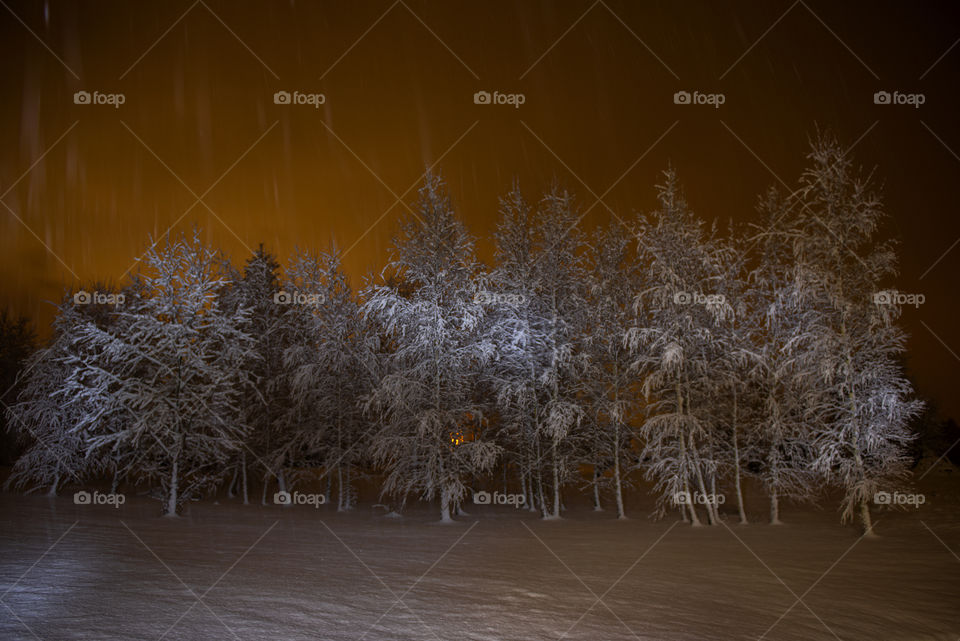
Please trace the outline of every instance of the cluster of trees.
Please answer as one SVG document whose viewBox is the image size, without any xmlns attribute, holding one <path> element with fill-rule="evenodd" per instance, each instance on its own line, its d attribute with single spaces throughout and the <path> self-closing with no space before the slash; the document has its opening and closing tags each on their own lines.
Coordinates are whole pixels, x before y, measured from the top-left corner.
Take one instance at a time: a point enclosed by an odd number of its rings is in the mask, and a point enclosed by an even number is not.
<svg viewBox="0 0 960 641">
<path fill-rule="evenodd" d="M 875 492 L 907 474 L 911 421 L 922 409 L 899 365 L 905 342 L 893 297 L 873 297 L 895 274 L 895 252 L 876 238 L 883 214 L 881 202 L 833 138 L 816 140 L 797 190 L 787 195 L 771 190 L 759 200 L 759 223 L 719 233 L 691 212 L 672 169 L 665 172 L 654 211 L 585 235 L 577 225 L 581 215 L 571 194 L 555 186 L 531 204 L 517 185 L 501 200 L 492 268 L 477 260 L 474 239 L 458 219 L 441 178 L 427 175 L 412 218 L 399 230 L 383 273 L 353 293 L 336 253 L 296 253 L 284 270 L 262 246 L 239 271 L 195 234 L 154 243 L 133 281 L 116 291 L 101 285 L 96 300 L 124 300 L 122 304 L 76 304 L 70 295 L 61 302 L 52 340 L 28 362 L 21 392 L 8 414 L 33 443 L 15 465 L 12 483 L 55 490 L 64 481 L 104 475 L 161 488 L 168 515 L 188 498 L 225 486 L 248 501 L 248 477 L 254 475 L 265 499 L 269 485 L 288 491 L 309 472 L 323 472 L 329 498 L 342 510 L 354 506 L 360 476 L 380 473 L 382 492 L 401 506 L 410 497 L 438 501 L 444 521 L 456 515 L 470 488 L 504 479 L 547 519 L 561 516 L 565 490 L 592 491 L 597 509 L 608 496 L 621 519 L 634 470 L 654 484 L 660 514 L 676 508 L 692 524 L 719 521 L 717 501 L 688 499 L 730 493 L 744 522 L 742 483 L 749 476 L 769 495 L 770 522 L 778 522 L 780 500 L 813 500 L 825 487 L 842 489 L 842 518 L 870 527 L 869 503 Z"/>
</svg>

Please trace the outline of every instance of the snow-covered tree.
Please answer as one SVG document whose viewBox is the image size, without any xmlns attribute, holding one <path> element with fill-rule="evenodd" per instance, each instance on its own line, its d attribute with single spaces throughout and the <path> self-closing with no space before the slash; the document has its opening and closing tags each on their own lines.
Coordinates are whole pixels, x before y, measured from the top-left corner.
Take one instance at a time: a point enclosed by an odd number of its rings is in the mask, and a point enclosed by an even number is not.
<svg viewBox="0 0 960 641">
<path fill-rule="evenodd" d="M 904 475 L 908 444 L 913 437 L 907 424 L 921 410 L 921 403 L 912 399 L 912 389 L 898 362 L 904 349 L 905 335 L 895 322 L 900 311 L 893 294 L 882 291 L 882 284 L 896 275 L 896 256 L 892 244 L 874 239 L 884 215 L 882 202 L 868 180 L 858 176 L 843 148 L 833 137 L 821 136 L 814 142 L 809 156 L 812 166 L 803 174 L 797 198 L 794 251 L 798 269 L 797 282 L 807 295 L 804 304 L 814 306 L 818 316 L 814 349 L 824 387 L 821 401 L 814 467 L 843 488 L 842 521 L 853 520 L 858 514 L 865 532 L 872 533 L 869 502 L 882 485 Z"/>
<path fill-rule="evenodd" d="M 624 478 L 633 457 L 631 445 L 633 435 L 632 420 L 636 418 L 638 397 L 634 377 L 629 369 L 634 357 L 624 343 L 624 338 L 633 318 L 632 307 L 636 279 L 631 270 L 634 265 L 629 256 L 630 237 L 621 225 L 617 224 L 598 231 L 594 239 L 589 289 L 586 346 L 588 365 L 584 376 L 586 392 L 592 404 L 589 422 L 594 432 L 588 442 L 587 453 L 588 462 L 595 467 L 593 483 L 595 508 L 599 508 L 599 492 L 604 470 L 610 470 L 609 484 L 614 495 L 618 518 L 626 518 L 623 498 Z"/>
<path fill-rule="evenodd" d="M 240 400 L 251 401 L 250 375 L 244 368 L 254 344 L 248 332 L 248 310 L 223 310 L 220 297 L 228 281 L 229 268 L 219 253 L 202 244 L 197 230 L 192 237 L 167 238 L 149 248 L 115 325 L 104 329 L 87 322 L 77 329 L 81 353 L 71 365 L 66 403 L 72 407 L 89 408 L 77 424 L 91 452 L 109 451 L 128 460 L 140 479 L 161 481 L 166 515 L 175 516 L 179 505 L 192 495 L 221 481 L 225 462 L 238 449 L 247 429 L 240 410 Z"/>
<path fill-rule="evenodd" d="M 281 491 L 286 489 L 285 471 L 291 439 L 287 421 L 291 398 L 288 375 L 283 362 L 283 353 L 290 334 L 291 315 L 280 286 L 279 265 L 275 257 L 261 246 L 247 260 L 242 273 L 230 276 L 230 286 L 223 291 L 223 305 L 225 313 L 236 314 L 246 310 L 249 319 L 246 330 L 254 342 L 242 366 L 251 377 L 252 394 L 241 406 L 248 431 L 232 460 L 233 474 L 228 491 L 232 493 L 234 484 L 238 480 L 244 504 L 249 504 L 248 472 L 251 465 L 258 471 L 261 479 L 261 504 L 265 504 L 269 485 L 275 478 Z"/>
<path fill-rule="evenodd" d="M 387 269 L 395 278 L 394 283 L 386 282 L 369 289 L 363 311 L 381 325 L 391 344 L 387 347 L 388 371 L 373 390 L 365 409 L 381 418 L 383 428 L 372 438 L 371 449 L 375 461 L 387 470 L 382 493 L 404 496 L 415 493 L 428 500 L 440 498 L 441 520 L 449 522 L 466 494 L 465 481 L 473 474 L 489 470 L 495 463 L 500 447 L 485 439 L 483 410 L 472 393 L 482 366 L 491 355 L 478 337 L 484 310 L 476 300 L 478 265 L 474 256 L 474 242 L 456 216 L 442 180 L 429 173 L 420 191 L 416 217 L 405 224 L 394 243 Z"/>
<path fill-rule="evenodd" d="M 741 237 L 740 230 L 731 226 L 728 236 L 720 241 L 719 257 L 720 273 L 716 290 L 731 307 L 732 312 L 717 328 L 717 348 L 711 365 L 712 375 L 707 382 L 707 394 L 713 398 L 712 418 L 713 424 L 709 431 L 712 438 L 712 448 L 718 455 L 718 477 L 732 479 L 736 504 L 741 524 L 748 523 L 743 494 L 743 478 L 749 468 L 749 462 L 756 459 L 754 440 L 750 438 L 750 422 L 755 414 L 757 395 L 749 376 L 754 346 L 756 321 L 759 315 L 750 298 L 746 270 L 747 239 Z"/>
<path fill-rule="evenodd" d="M 496 266 L 489 278 L 489 291 L 480 292 L 478 298 L 486 307 L 484 335 L 494 349 L 495 358 L 487 374 L 499 418 L 497 440 L 504 447 L 503 466 L 515 465 L 518 469 L 520 483 L 528 508 L 546 515 L 548 511 L 545 495 L 542 460 L 545 449 L 540 428 L 541 408 L 546 406 L 549 393 L 542 378 L 550 362 L 549 324 L 536 288 L 537 260 L 533 224 L 533 209 L 524 198 L 518 184 L 500 200 L 500 218 L 495 235 L 495 254 Z"/>
<path fill-rule="evenodd" d="M 750 336 L 747 348 L 749 391 L 757 396 L 748 438 L 759 467 L 755 475 L 769 496 L 769 518 L 771 524 L 780 524 L 780 499 L 808 500 L 814 491 L 815 477 L 812 467 L 814 429 L 822 385 L 820 380 L 818 354 L 812 349 L 819 332 L 817 309 L 798 281 L 792 247 L 798 231 L 790 226 L 789 204 L 771 189 L 760 203 L 759 211 L 765 220 L 755 237 L 760 256 L 750 274 L 745 295 L 751 314 L 746 317 Z"/>
<path fill-rule="evenodd" d="M 581 390 L 581 375 L 586 363 L 580 340 L 585 321 L 585 288 L 587 272 L 584 263 L 583 235 L 577 225 L 580 217 L 575 206 L 573 196 L 555 185 L 541 199 L 534 222 L 535 254 L 535 298 L 539 298 L 546 325 L 546 339 L 550 357 L 540 379 L 546 390 L 545 402 L 541 408 L 538 428 L 546 439 L 547 451 L 541 454 L 545 460 L 549 460 L 553 486 L 551 518 L 560 518 L 562 486 L 574 471 L 572 463 L 577 447 L 576 439 L 585 414 Z"/>
<path fill-rule="evenodd" d="M 287 287 L 291 305 L 292 338 L 284 354 L 284 365 L 289 371 L 292 402 L 286 419 L 291 428 L 292 451 L 304 460 L 322 466 L 329 486 L 335 478 L 337 486 L 337 506 L 340 511 L 351 509 L 355 499 L 354 482 L 366 451 L 368 421 L 363 417 L 362 400 L 375 382 L 372 335 L 341 266 L 341 255 L 334 249 L 330 253 L 310 254 L 297 252 L 287 272 Z"/>
<path fill-rule="evenodd" d="M 708 498 L 708 481 L 717 474 L 717 461 L 710 449 L 707 414 L 711 411 L 710 399 L 705 393 L 719 338 L 718 325 L 732 313 L 729 304 L 717 290 L 721 275 L 716 238 L 689 209 L 678 184 L 675 171 L 667 169 L 664 184 L 658 187 L 659 208 L 649 216 L 640 218 L 636 232 L 638 243 L 638 271 L 644 279 L 634 300 L 635 324 L 627 332 L 625 344 L 636 353 L 632 366 L 640 376 L 649 414 L 639 431 L 644 443 L 641 459 L 647 477 L 654 480 L 660 495 L 660 511 L 678 503 L 685 520 L 687 512 L 694 525 L 701 524 L 693 502 L 696 491 Z M 715 503 L 706 502 L 705 507 L 711 524 L 718 516 Z"/>
<path fill-rule="evenodd" d="M 27 444 L 25 451 L 17 460 L 5 485 L 22 489 L 30 486 L 47 487 L 50 495 L 56 495 L 61 484 L 66 480 L 80 481 L 92 471 L 85 442 L 75 428 L 80 419 L 82 408 L 66 406 L 61 397 L 70 371 L 66 360 L 76 351 L 74 330 L 84 319 L 80 309 L 74 306 L 72 294 L 64 297 L 57 309 L 52 338 L 47 346 L 35 352 L 25 364 L 24 374 L 19 381 L 20 394 L 6 412 L 8 428 L 18 433 L 21 440 Z"/>
</svg>

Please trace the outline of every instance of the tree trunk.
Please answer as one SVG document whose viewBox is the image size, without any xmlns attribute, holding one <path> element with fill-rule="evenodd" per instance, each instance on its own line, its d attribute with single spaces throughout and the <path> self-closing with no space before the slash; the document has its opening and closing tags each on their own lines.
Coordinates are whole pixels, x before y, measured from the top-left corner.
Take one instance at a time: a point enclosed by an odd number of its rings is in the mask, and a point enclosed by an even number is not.
<svg viewBox="0 0 960 641">
<path fill-rule="evenodd" d="M 453 521 L 451 514 L 451 504 L 449 492 L 445 486 L 441 491 L 441 522 L 446 523 L 452 523 Z"/>
<path fill-rule="evenodd" d="M 720 519 L 719 513 L 719 509 L 718 494 L 716 488 L 716 474 L 711 474 L 710 479 L 710 483 L 711 497 L 713 501 L 714 517 L 718 523 Z"/>
<path fill-rule="evenodd" d="M 249 505 L 248 488 L 247 470 L 246 463 L 246 457 L 244 451 L 241 458 L 242 477 L 243 505 Z"/>
<path fill-rule="evenodd" d="M 553 496 L 553 518 L 560 518 L 560 480 L 558 456 L 556 450 L 557 443 L 554 441 L 552 452 L 553 466 L 552 464 L 553 486 L 554 493 Z"/>
<path fill-rule="evenodd" d="M 234 465 L 233 475 L 228 485 L 227 498 L 234 498 L 235 494 L 234 490 L 238 479 L 239 471 L 239 465 Z"/>
<path fill-rule="evenodd" d="M 779 502 L 777 492 L 774 488 L 770 495 L 770 525 L 781 525 L 782 523 L 779 518 Z"/>
<path fill-rule="evenodd" d="M 691 446 L 694 452 L 696 461 L 694 468 L 696 472 L 696 478 L 701 494 L 705 500 L 705 508 L 707 512 L 708 522 L 709 525 L 714 525 L 716 521 L 715 507 L 709 499 L 699 462 L 699 457 L 695 450 L 692 441 Z M 691 503 L 693 503 L 693 498 L 691 495 Z"/>
<path fill-rule="evenodd" d="M 521 463 L 520 476 L 520 483 L 521 493 L 524 497 L 526 502 L 529 498 L 527 492 L 527 480 L 525 467 Z"/>
<path fill-rule="evenodd" d="M 540 455 L 536 461 L 537 467 L 537 480 L 538 507 L 542 518 L 548 518 L 548 512 L 547 503 L 545 497 L 542 464 L 542 455 Z M 541 450 L 541 446 L 539 436 L 537 439 L 537 451 L 539 456 Z"/>
<path fill-rule="evenodd" d="M 619 422 L 615 427 L 614 454 L 614 470 L 615 492 L 618 519 L 626 519 L 622 493 L 622 488 L 620 464 Z"/>
<path fill-rule="evenodd" d="M 687 500 L 686 504 L 691 518 L 692 526 L 700 526 L 701 524 L 698 517 L 693 500 L 693 495 L 690 491 L 689 483 L 686 474 L 684 474 L 682 479 L 683 491 Z M 681 456 L 682 460 L 686 460 L 686 440 L 683 434 L 680 434 Z"/>
<path fill-rule="evenodd" d="M 165 516 L 172 517 L 177 516 L 178 484 L 178 476 L 179 468 L 178 453 L 174 458 L 172 466 L 169 490 L 168 491 L 168 502 L 166 508 L 166 512 Z"/>
<path fill-rule="evenodd" d="M 59 486 L 60 482 L 61 476 L 58 465 L 57 473 L 56 473 L 53 481 L 48 491 L 48 496 L 54 497 L 57 496 Z"/>
<path fill-rule="evenodd" d="M 687 506 L 690 514 L 692 526 L 700 527 L 702 524 L 698 517 L 693 499 L 693 495 L 689 490 L 689 485 L 686 479 L 684 479 L 684 491 L 688 499 Z"/>
<path fill-rule="evenodd" d="M 867 502 L 862 500 L 860 504 L 860 511 L 862 524 L 864 532 L 864 536 L 869 537 L 873 537 L 877 535 L 874 532 L 869 507 Z"/>
<path fill-rule="evenodd" d="M 734 389 L 733 396 L 733 438 L 734 460 L 734 478 L 737 503 L 741 525 L 747 524 L 748 520 L 745 511 L 742 492 L 741 481 L 741 470 L 739 449 L 738 442 L 738 399 L 736 389 Z"/>
<path fill-rule="evenodd" d="M 599 469 L 599 465 L 594 464 L 593 485 L 594 511 L 603 511 L 603 509 L 600 501 L 599 486 L 599 480 L 600 476 Z"/>
</svg>

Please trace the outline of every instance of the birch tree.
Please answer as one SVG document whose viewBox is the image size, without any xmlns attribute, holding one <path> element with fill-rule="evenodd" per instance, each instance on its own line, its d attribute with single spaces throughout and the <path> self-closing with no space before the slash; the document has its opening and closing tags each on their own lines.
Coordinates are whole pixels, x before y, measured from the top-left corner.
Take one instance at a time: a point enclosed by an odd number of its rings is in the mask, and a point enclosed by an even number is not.
<svg viewBox="0 0 960 641">
<path fill-rule="evenodd" d="M 658 186 L 659 208 L 649 216 L 640 218 L 637 230 L 638 246 L 638 270 L 644 274 L 644 282 L 634 300 L 635 323 L 626 334 L 625 343 L 635 354 L 632 366 L 641 377 L 643 393 L 649 405 L 650 414 L 639 430 L 645 444 L 640 459 L 645 461 L 645 476 L 654 480 L 660 495 L 660 513 L 677 502 L 686 520 L 687 514 L 694 525 L 701 525 L 694 502 L 697 490 L 700 496 L 709 497 L 706 480 L 716 474 L 717 462 L 704 447 L 709 445 L 708 426 L 702 418 L 704 397 L 702 391 L 717 340 L 717 326 L 731 311 L 728 302 L 716 293 L 719 277 L 715 237 L 689 209 L 681 193 L 675 172 L 668 168 L 663 185 Z M 706 502 L 705 506 L 710 524 L 717 520 L 716 505 Z"/>
<path fill-rule="evenodd" d="M 921 403 L 912 399 L 912 388 L 897 362 L 904 350 L 905 334 L 896 324 L 900 308 L 888 290 L 886 299 L 882 286 L 896 275 L 896 255 L 892 244 L 875 239 L 886 213 L 869 179 L 859 176 L 843 148 L 829 135 L 814 140 L 809 157 L 812 166 L 803 174 L 797 196 L 797 234 L 794 248 L 800 285 L 812 293 L 804 303 L 815 306 L 819 314 L 815 351 L 824 388 L 819 434 L 816 438 L 815 468 L 843 488 L 842 521 L 858 518 L 866 534 L 873 533 L 869 502 L 884 483 L 894 482 L 905 474 L 908 445 L 913 436 L 907 424 L 921 410 Z"/>
</svg>

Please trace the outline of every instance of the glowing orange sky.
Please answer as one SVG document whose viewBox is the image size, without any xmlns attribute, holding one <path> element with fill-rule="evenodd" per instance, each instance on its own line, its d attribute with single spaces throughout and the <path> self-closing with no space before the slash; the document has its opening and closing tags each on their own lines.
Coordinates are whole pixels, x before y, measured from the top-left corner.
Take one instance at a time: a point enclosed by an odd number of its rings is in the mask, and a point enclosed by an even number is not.
<svg viewBox="0 0 960 641">
<path fill-rule="evenodd" d="M 12 211 L 0 207 L 0 303 L 45 325 L 51 300 L 78 279 L 120 280 L 153 235 L 198 225 L 238 263 L 261 241 L 285 259 L 295 245 L 323 248 L 333 239 L 349 250 L 345 263 L 356 284 L 363 272 L 380 268 L 403 206 L 394 204 L 436 160 L 462 214 L 474 233 L 488 236 L 496 218 L 496 200 L 518 176 L 532 199 L 555 177 L 591 208 L 597 196 L 624 218 L 651 206 L 659 172 L 670 162 L 678 168 L 693 208 L 707 220 L 750 220 L 757 193 L 781 179 L 792 185 L 802 167 L 807 139 L 817 126 L 831 128 L 855 148 L 853 154 L 883 182 L 893 235 L 903 239 L 900 291 L 924 293 L 926 305 L 903 313 L 910 333 L 911 367 L 923 388 L 956 414 L 960 406 L 953 393 L 960 343 L 953 279 L 960 261 L 960 247 L 929 268 L 960 236 L 953 193 L 960 166 L 960 128 L 956 114 L 960 23 L 945 4 L 788 2 L 722 3 L 710 2 L 224 2 L 19 2 L 0 8 L 3 97 L 0 107 L 0 198 Z M 723 92 L 727 101 L 719 108 L 673 104 L 675 91 Z M 925 93 L 923 107 L 874 105 L 877 90 Z M 525 94 L 522 107 L 473 104 L 477 90 Z M 325 94 L 324 106 L 273 104 L 277 90 Z M 73 104 L 79 90 L 124 94 L 123 106 Z M 587 230 L 611 217 L 605 205 L 595 205 L 582 224 Z"/>
</svg>

